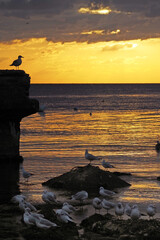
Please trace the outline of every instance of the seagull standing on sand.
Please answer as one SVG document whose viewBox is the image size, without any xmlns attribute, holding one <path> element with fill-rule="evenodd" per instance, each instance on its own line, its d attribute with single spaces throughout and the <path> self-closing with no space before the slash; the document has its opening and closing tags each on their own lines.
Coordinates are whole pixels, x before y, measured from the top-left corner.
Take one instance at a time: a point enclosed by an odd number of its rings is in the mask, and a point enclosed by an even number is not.
<svg viewBox="0 0 160 240">
<path fill-rule="evenodd" d="M 90 161 L 90 165 L 91 163 L 91 161 L 96 160 L 100 160 L 101 158 L 93 155 L 87 152 L 89 151 L 86 149 L 85 154 L 85 158 Z"/>
<path fill-rule="evenodd" d="M 105 187 L 100 187 L 99 190 L 99 194 L 103 197 L 111 197 L 116 194 L 115 192 L 105 189 L 103 188 Z"/>
<path fill-rule="evenodd" d="M 104 160 L 102 162 L 102 166 L 105 168 L 114 168 L 114 166 Z"/>
<path fill-rule="evenodd" d="M 20 55 L 19 54 L 18 59 L 14 60 L 12 64 L 9 66 L 15 66 L 17 70 L 18 69 L 19 69 L 20 64 L 21 66 L 22 60 L 21 58 L 24 58 Z"/>
</svg>

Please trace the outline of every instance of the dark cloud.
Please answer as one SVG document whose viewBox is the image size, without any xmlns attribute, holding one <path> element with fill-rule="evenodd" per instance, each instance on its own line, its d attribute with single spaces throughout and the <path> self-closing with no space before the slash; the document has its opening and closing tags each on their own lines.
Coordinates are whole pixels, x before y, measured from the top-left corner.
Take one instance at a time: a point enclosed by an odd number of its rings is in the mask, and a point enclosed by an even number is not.
<svg viewBox="0 0 160 240">
<path fill-rule="evenodd" d="M 7 41 L 15 39 L 19 39 L 38 38 L 45 37 L 45 38 L 55 42 L 59 41 L 63 42 L 68 41 L 90 42 L 119 40 L 142 39 L 154 37 L 160 37 L 160 0 L 133 0 L 135 1 L 127 0 L 4 0 L 0 0 L 0 41 Z M 92 14 L 90 13 L 84 14 L 77 11 L 82 7 L 87 9 L 96 10 L 108 7 L 112 10 L 108 15 Z M 95 34 L 95 30 L 99 30 L 103 32 L 103 34 Z M 115 34 L 109 34 L 112 32 L 116 31 L 117 29 L 121 30 Z M 82 32 L 93 32 L 93 34 L 82 34 Z"/>
</svg>

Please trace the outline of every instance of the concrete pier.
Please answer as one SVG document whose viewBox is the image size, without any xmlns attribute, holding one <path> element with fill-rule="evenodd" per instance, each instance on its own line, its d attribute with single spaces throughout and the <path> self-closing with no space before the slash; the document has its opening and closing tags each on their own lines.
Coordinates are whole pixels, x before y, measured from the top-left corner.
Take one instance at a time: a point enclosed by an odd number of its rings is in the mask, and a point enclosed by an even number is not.
<svg viewBox="0 0 160 240">
<path fill-rule="evenodd" d="M 11 196 L 15 195 L 18 191 L 19 171 L 19 152 L 20 130 L 20 123 L 23 118 L 29 115 L 36 113 L 39 109 L 39 104 L 38 100 L 29 98 L 30 76 L 21 70 L 0 70 L 0 203 L 9 200 Z"/>
</svg>

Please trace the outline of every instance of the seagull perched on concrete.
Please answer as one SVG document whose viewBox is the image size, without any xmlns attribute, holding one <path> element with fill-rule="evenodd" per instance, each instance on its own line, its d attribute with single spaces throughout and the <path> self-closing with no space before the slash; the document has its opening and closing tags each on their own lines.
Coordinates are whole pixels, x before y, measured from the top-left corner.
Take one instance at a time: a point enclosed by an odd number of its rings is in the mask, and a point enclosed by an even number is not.
<svg viewBox="0 0 160 240">
<path fill-rule="evenodd" d="M 141 216 L 141 214 L 139 210 L 137 205 L 133 205 L 132 208 L 130 216 L 132 220 L 138 220 Z"/>
<path fill-rule="evenodd" d="M 19 69 L 20 64 L 21 66 L 22 60 L 21 58 L 24 58 L 20 55 L 19 54 L 18 59 L 14 60 L 12 64 L 9 66 L 15 66 L 17 70 L 18 69 Z"/>
<path fill-rule="evenodd" d="M 100 160 L 101 158 L 93 155 L 87 152 L 89 151 L 86 149 L 85 154 L 85 158 L 90 161 L 90 165 L 91 163 L 91 161 L 96 160 Z"/>
<path fill-rule="evenodd" d="M 74 212 L 75 210 L 76 212 L 76 208 L 66 202 L 64 202 L 62 208 L 64 210 L 69 213 L 69 214 Z"/>
<path fill-rule="evenodd" d="M 101 208 L 102 210 L 102 203 L 101 199 L 100 199 L 96 197 L 92 200 L 92 204 L 95 209 L 95 214 L 97 209 L 98 211 L 99 209 L 99 213 Z"/>
</svg>

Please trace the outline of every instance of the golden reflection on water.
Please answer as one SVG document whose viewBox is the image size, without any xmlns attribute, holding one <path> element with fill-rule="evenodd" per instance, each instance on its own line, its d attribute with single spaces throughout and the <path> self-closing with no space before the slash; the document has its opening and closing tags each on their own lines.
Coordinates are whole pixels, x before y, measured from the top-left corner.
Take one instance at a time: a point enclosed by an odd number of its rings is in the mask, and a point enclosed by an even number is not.
<svg viewBox="0 0 160 240">
<path fill-rule="evenodd" d="M 109 171 L 131 172 L 134 176 L 149 177 L 154 178 L 160 174 L 160 159 L 155 151 L 154 146 L 159 135 L 160 123 L 160 114 L 156 111 L 147 112 L 141 111 L 99 111 L 92 112 L 92 116 L 89 115 L 89 112 L 83 111 L 74 112 L 73 110 L 59 112 L 47 110 L 44 118 L 37 114 L 24 118 L 21 124 L 21 138 L 20 151 L 25 160 L 24 163 L 25 169 L 34 173 L 31 182 L 34 184 L 30 190 L 34 199 L 39 199 L 39 195 L 42 191 L 42 187 L 40 183 L 70 170 L 76 166 L 83 166 L 89 163 L 84 157 L 84 152 L 86 148 L 93 154 L 101 157 L 115 166 L 115 168 Z M 128 201 L 137 199 L 146 201 L 150 198 L 142 195 L 136 197 L 133 191 L 129 191 L 130 196 L 126 195 L 121 199 Z M 132 182 L 131 189 L 136 189 L 137 192 L 140 189 L 146 190 L 148 185 Z M 155 183 L 151 182 L 150 188 L 156 189 Z M 99 166 L 104 169 L 98 161 L 93 164 Z M 22 185 L 21 188 L 27 190 Z M 156 186 L 159 190 L 159 185 Z M 36 190 L 39 193 L 35 194 Z"/>
</svg>

